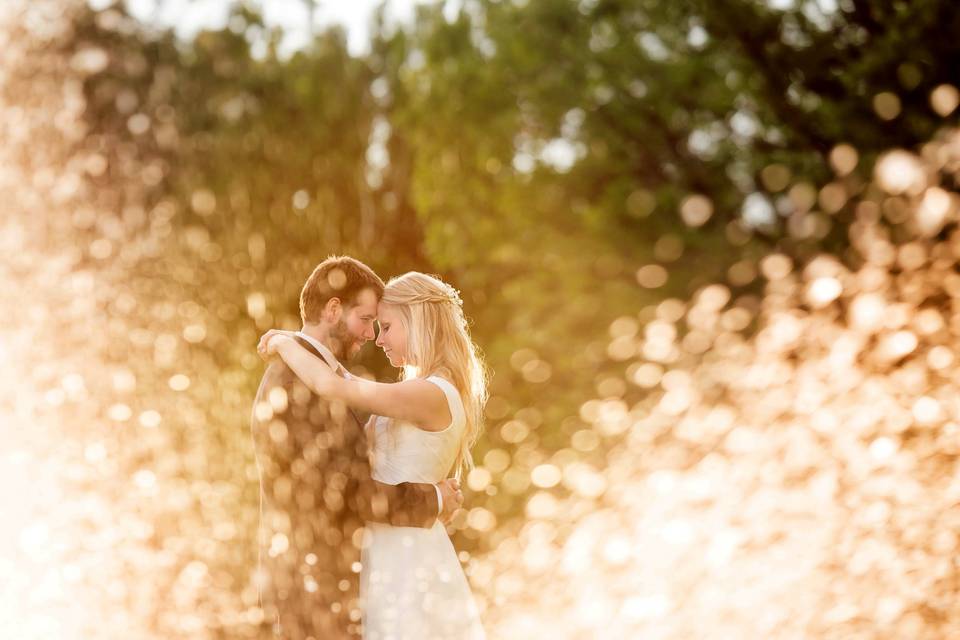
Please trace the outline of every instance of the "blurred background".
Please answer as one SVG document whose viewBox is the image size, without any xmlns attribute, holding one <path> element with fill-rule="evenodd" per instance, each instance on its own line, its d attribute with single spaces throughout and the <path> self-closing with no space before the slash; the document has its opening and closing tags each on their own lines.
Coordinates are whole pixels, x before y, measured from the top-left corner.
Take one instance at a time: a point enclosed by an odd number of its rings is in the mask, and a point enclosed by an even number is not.
<svg viewBox="0 0 960 640">
<path fill-rule="evenodd" d="M 492 394 L 464 509 L 450 528 L 492 638 L 960 638 L 958 535 L 960 531 L 960 363 L 960 235 L 958 231 L 960 6 L 950 0 L 689 0 L 482 0 L 370 3 L 299 0 L 5 0 L 0 11 L 0 330 L 0 638 L 256 638 L 262 617 L 251 578 L 256 561 L 257 477 L 247 419 L 263 367 L 254 349 L 266 328 L 299 328 L 297 295 L 310 270 L 329 253 L 354 254 L 386 277 L 414 269 L 439 274 L 461 290 L 474 335 L 493 373 Z M 368 345 L 357 369 L 387 380 L 395 375 L 379 351 Z"/>
</svg>

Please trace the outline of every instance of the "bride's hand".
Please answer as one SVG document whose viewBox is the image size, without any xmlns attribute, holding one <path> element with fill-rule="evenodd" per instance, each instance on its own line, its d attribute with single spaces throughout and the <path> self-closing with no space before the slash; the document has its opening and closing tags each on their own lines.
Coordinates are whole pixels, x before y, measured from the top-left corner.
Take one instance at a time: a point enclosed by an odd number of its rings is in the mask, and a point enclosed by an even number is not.
<svg viewBox="0 0 960 640">
<path fill-rule="evenodd" d="M 271 345 L 271 338 L 280 335 L 291 337 L 296 333 L 291 331 L 271 329 L 262 336 L 257 346 L 258 355 L 264 360 L 268 360 L 275 352 L 275 345 Z"/>
</svg>

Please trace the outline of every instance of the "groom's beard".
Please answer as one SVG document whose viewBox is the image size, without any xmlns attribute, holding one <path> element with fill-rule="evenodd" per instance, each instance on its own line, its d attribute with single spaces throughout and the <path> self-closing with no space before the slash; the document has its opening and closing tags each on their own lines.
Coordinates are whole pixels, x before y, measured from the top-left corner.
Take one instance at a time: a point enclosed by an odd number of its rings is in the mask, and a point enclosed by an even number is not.
<svg viewBox="0 0 960 640">
<path fill-rule="evenodd" d="M 338 360 L 342 362 L 348 362 L 359 352 L 362 342 L 350 333 L 346 323 L 341 320 L 337 324 L 330 332 L 331 339 L 331 351 Z"/>
</svg>

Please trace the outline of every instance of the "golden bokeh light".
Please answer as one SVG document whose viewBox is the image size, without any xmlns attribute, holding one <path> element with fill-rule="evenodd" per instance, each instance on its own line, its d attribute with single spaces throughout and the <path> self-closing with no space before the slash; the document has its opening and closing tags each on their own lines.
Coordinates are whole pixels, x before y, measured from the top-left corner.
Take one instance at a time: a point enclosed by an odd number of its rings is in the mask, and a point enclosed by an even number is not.
<svg viewBox="0 0 960 640">
<path fill-rule="evenodd" d="M 684 223 L 691 227 L 698 227 L 704 225 L 709 219 L 713 213 L 713 203 L 706 196 L 699 194 L 695 194 L 684 199 L 680 206 L 680 212 Z"/>
<path fill-rule="evenodd" d="M 929 566 L 945 577 L 958 541 L 953 528 L 959 521 L 953 456 L 918 462 L 959 431 L 960 407 L 952 393 L 958 326 L 946 319 L 952 304 L 933 306 L 941 296 L 955 301 L 960 289 L 942 271 L 959 257 L 913 218 L 937 214 L 937 230 L 956 223 L 956 208 L 945 203 L 956 195 L 942 186 L 928 186 L 931 174 L 916 156 L 896 151 L 878 162 L 877 181 L 886 193 L 910 195 L 904 229 L 913 234 L 895 245 L 878 227 L 879 217 L 867 215 L 853 242 L 870 258 L 852 269 L 831 256 L 819 256 L 797 267 L 783 254 L 770 254 L 759 262 L 767 283 L 755 338 L 741 333 L 754 315 L 735 306 L 724 287 L 703 287 L 688 308 L 679 303 L 642 328 L 642 347 L 625 366 L 629 381 L 650 392 L 634 404 L 594 400 L 583 404 L 580 417 L 607 438 L 612 424 L 627 423 L 625 449 L 611 453 L 603 470 L 589 470 L 575 462 L 563 469 L 563 485 L 574 493 L 560 502 L 541 493 L 530 499 L 528 514 L 556 522 L 564 562 L 554 568 L 541 561 L 525 575 L 544 610 L 568 612 L 558 617 L 533 615 L 529 608 L 489 609 L 502 633 L 537 627 L 537 633 L 567 637 L 588 634 L 602 617 L 604 632 L 623 637 L 699 637 L 705 628 L 718 637 L 787 637 L 791 634 L 858 633 L 869 618 L 895 634 L 937 638 L 937 632 L 924 633 L 928 608 L 935 605 L 944 631 L 960 624 L 934 579 L 920 577 Z M 696 334 L 718 343 L 693 361 L 671 352 Z M 619 320 L 611 334 L 612 341 L 634 335 L 634 324 Z M 876 201 L 855 203 L 865 214 L 883 206 L 883 191 L 875 191 Z M 552 466 L 537 467 L 534 483 L 551 484 Z M 941 141 L 939 151 L 960 160 L 955 147 Z M 516 549 L 516 554 L 546 553 L 541 546 Z M 493 555 L 474 560 L 484 566 L 504 560 Z M 720 311 L 725 323 L 709 320 Z M 603 494 L 603 506 L 589 502 Z"/>
<path fill-rule="evenodd" d="M 946 117 L 953 113 L 960 104 L 960 92 L 955 86 L 947 84 L 943 84 L 936 87 L 930 94 L 930 102 L 931 106 L 936 113 L 942 117 Z"/>
<path fill-rule="evenodd" d="M 773 192 L 783 191 L 790 184 L 791 174 L 789 168 L 781 164 L 774 163 L 763 168 L 760 175 L 762 183 L 767 190 Z"/>
<path fill-rule="evenodd" d="M 915 155 L 903 150 L 894 150 L 883 155 L 877 162 L 875 169 L 875 177 L 880 187 L 892 195 L 906 194 L 915 195 L 920 194 L 927 185 L 925 171 L 920 159 Z"/>
<path fill-rule="evenodd" d="M 856 167 L 859 161 L 859 157 L 855 148 L 848 144 L 841 144 L 834 147 L 829 154 L 829 160 L 832 167 L 839 177 L 845 176 L 851 173 Z"/>
<path fill-rule="evenodd" d="M 490 638 L 947 638 L 960 636 L 956 558 L 960 539 L 960 403 L 957 399 L 960 291 L 960 133 L 948 123 L 922 146 L 878 151 L 831 139 L 811 155 L 816 171 L 780 153 L 778 131 L 744 106 L 737 115 L 729 180 L 745 193 L 766 190 L 778 235 L 749 226 L 710 181 L 674 181 L 671 162 L 637 182 L 614 175 L 602 197 L 645 244 L 594 258 L 578 279 L 608 279 L 625 293 L 603 309 L 585 308 L 558 286 L 550 315 L 519 305 L 495 330 L 529 339 L 490 346 L 502 381 L 485 407 L 486 430 L 464 479 L 466 506 L 449 527 Z M 254 350 L 260 332 L 297 325 L 296 300 L 279 300 L 316 254 L 352 232 L 378 243 L 374 226 L 348 226 L 397 207 L 416 218 L 418 207 L 375 189 L 362 195 L 384 201 L 347 217 L 348 225 L 302 237 L 272 237 L 272 225 L 284 217 L 322 218 L 339 203 L 309 175 L 275 186 L 275 200 L 251 203 L 250 187 L 174 172 L 176 159 L 211 151 L 207 133 L 186 135 L 171 99 L 177 76 L 160 64 L 147 82 L 146 60 L 67 36 L 88 27 L 128 34 L 134 28 L 119 10 L 92 11 L 81 0 L 11 0 L 0 13 L 4 59 L 0 64 L 0 183 L 7 207 L 0 221 L 2 330 L 0 388 L 0 639 L 268 638 L 257 594 L 258 473 L 247 431 L 251 410 L 277 442 L 290 437 L 280 415 L 294 399 L 278 389 L 251 407 L 262 365 Z M 960 104 L 957 87 L 927 78 L 923 63 L 898 62 L 894 79 L 916 95 L 870 88 L 861 105 L 878 127 L 906 126 L 916 103 L 946 119 Z M 516 238 L 479 258 L 495 265 L 505 293 L 524 270 L 552 273 L 567 256 L 546 253 L 522 264 L 528 238 L 546 230 L 517 222 Z M 484 188 L 498 189 L 513 165 L 487 148 L 479 158 L 449 152 L 438 165 L 442 172 L 476 161 Z M 232 94 L 204 105 L 203 116 L 233 122 L 257 100 Z M 555 198 L 552 184 L 535 182 L 537 196 L 592 223 L 592 202 Z M 741 172 L 746 138 L 777 148 Z M 279 532 L 265 540 L 265 553 L 280 554 L 297 541 Z M 264 166 L 275 150 L 252 129 L 236 139 L 264 151 Z M 627 152 L 590 143 L 588 162 Z M 442 223 L 423 242 L 455 243 Z M 710 262 L 722 242 L 736 248 L 728 262 Z M 276 480 L 275 493 L 297 493 L 290 475 Z M 653 53 L 668 46 L 642 34 L 635 41 Z M 599 26 L 591 36 L 597 47 L 615 40 Z M 108 123 L 93 122 L 94 106 L 117 116 Z M 212 67 L 233 86 L 229 59 Z M 570 171 L 564 177 L 594 184 L 595 174 Z M 809 106 L 790 87 L 789 109 Z M 94 26 L 71 22 L 73 10 L 90 16 Z M 324 588 L 312 575 L 303 576 L 308 593 Z M 539 167 L 511 186 L 543 178 Z M 464 304 L 493 305 L 489 295 Z M 299 258 L 277 252 L 296 245 Z M 471 224 L 496 226 L 478 214 Z"/>
<path fill-rule="evenodd" d="M 637 271 L 636 276 L 638 283 L 643 287 L 650 289 L 655 289 L 663 286 L 667 281 L 669 275 L 666 269 L 660 265 L 654 264 L 650 264 L 642 267 Z"/>
<path fill-rule="evenodd" d="M 881 92 L 876 95 L 873 100 L 873 107 L 878 116 L 884 120 L 892 120 L 900 114 L 902 106 L 900 99 L 895 93 L 889 92 Z"/>
</svg>

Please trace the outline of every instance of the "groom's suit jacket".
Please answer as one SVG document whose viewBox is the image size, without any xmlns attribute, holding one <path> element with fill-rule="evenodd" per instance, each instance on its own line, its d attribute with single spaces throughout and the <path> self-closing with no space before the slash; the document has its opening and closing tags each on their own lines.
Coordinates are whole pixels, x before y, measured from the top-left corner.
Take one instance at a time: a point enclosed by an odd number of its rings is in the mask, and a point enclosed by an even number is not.
<svg viewBox="0 0 960 640">
<path fill-rule="evenodd" d="M 438 498 L 433 485 L 409 483 L 392 486 L 373 481 L 367 455 L 367 444 L 361 420 L 347 406 L 326 400 L 311 392 L 284 362 L 277 360 L 268 366 L 257 393 L 251 425 L 260 477 L 262 504 L 260 562 L 262 604 L 267 624 L 279 621 L 282 637 L 295 640 L 355 637 L 360 634 L 357 595 L 363 521 L 390 523 L 397 526 L 432 527 L 438 514 Z M 297 336 L 297 341 L 327 365 L 321 354 L 308 342 Z"/>
</svg>

